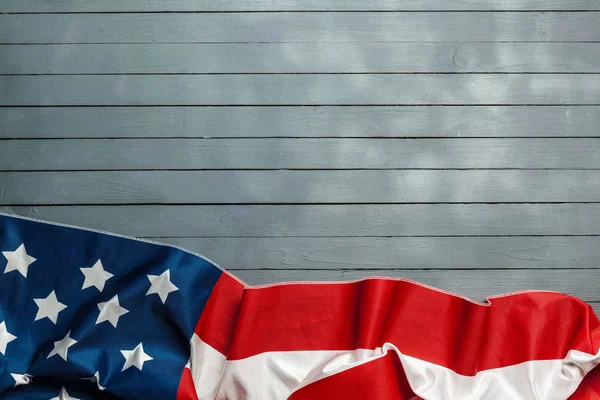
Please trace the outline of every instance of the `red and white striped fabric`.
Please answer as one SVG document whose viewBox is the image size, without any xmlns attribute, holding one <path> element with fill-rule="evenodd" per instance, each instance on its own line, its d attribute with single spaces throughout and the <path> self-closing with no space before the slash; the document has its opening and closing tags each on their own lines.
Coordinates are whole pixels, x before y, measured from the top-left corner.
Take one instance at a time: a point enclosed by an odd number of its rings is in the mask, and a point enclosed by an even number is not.
<svg viewBox="0 0 600 400">
<path fill-rule="evenodd" d="M 192 355 L 181 379 L 178 400 L 271 400 L 358 399 L 393 400 L 423 399 L 430 400 L 478 399 L 495 400 L 557 400 L 564 399 L 585 400 L 600 399 L 600 368 L 594 369 L 600 362 L 600 322 L 589 305 L 571 296 L 550 292 L 520 292 L 489 298 L 485 304 L 409 281 L 377 278 L 341 283 L 294 283 L 250 288 L 228 274 L 222 274 L 198 323 L 191 343 Z"/>
</svg>

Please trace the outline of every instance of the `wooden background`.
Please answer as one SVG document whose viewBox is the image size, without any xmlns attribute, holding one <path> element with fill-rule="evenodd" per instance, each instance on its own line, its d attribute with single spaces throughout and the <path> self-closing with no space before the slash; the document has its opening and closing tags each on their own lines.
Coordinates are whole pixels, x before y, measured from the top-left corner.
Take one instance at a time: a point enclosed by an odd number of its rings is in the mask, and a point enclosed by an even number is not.
<svg viewBox="0 0 600 400">
<path fill-rule="evenodd" d="M 288 280 L 340 280 L 377 275 L 406 277 L 475 298 L 524 289 L 549 289 L 575 294 L 600 309 L 600 2 L 593 0 L 378 0 L 220 0 L 2 0 L 0 10 L 0 209 L 21 215 L 96 228 L 175 244 L 204 254 L 251 284 Z"/>
</svg>

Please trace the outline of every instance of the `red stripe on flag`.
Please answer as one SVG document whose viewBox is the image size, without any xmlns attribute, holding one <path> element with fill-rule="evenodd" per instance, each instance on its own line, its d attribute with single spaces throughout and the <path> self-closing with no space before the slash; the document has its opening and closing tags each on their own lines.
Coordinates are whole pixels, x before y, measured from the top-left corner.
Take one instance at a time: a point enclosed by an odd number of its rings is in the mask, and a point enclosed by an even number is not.
<svg viewBox="0 0 600 400">
<path fill-rule="evenodd" d="M 180 382 L 176 399 L 179 400 L 198 400 L 198 395 L 197 397 L 195 386 L 192 377 L 191 372 L 188 368 L 184 368 L 182 376 Z"/>
<path fill-rule="evenodd" d="M 287 400 L 327 400 L 334 399 L 357 400 L 414 400 L 418 399 L 412 391 L 404 373 L 402 366 L 396 353 L 390 352 L 385 356 L 370 362 L 366 363 L 329 377 L 315 382 L 293 393 Z"/>
<path fill-rule="evenodd" d="M 244 285 L 230 275 L 225 271 L 217 282 L 209 298 L 196 327 L 195 332 L 203 341 L 222 354 L 227 355 L 231 340 L 237 320 L 239 308 L 244 290 Z"/>
<path fill-rule="evenodd" d="M 595 369 L 588 373 L 576 391 L 568 400 L 600 400 L 600 367 L 596 367 Z"/>
<path fill-rule="evenodd" d="M 472 376 L 479 371 L 512 365 L 531 360 L 561 359 L 572 349 L 594 354 L 598 351 L 599 322 L 589 305 L 573 297 L 556 293 L 534 292 L 515 294 L 491 299 L 491 306 L 475 303 L 463 298 L 407 281 L 384 279 L 370 279 L 351 283 L 327 284 L 287 284 L 257 288 L 246 288 L 238 315 L 235 304 L 241 296 L 241 290 L 231 289 L 232 293 L 219 295 L 219 302 L 226 302 L 225 310 L 231 309 L 229 316 L 211 315 L 208 321 L 227 319 L 226 328 L 221 329 L 222 322 L 216 322 L 220 335 L 201 328 L 200 337 L 219 350 L 227 349 L 226 342 L 219 342 L 219 348 L 213 344 L 232 327 L 237 314 L 234 337 L 227 355 L 228 359 L 240 359 L 268 351 L 332 350 L 374 349 L 389 341 L 405 354 L 449 368 L 460 374 Z"/>
</svg>

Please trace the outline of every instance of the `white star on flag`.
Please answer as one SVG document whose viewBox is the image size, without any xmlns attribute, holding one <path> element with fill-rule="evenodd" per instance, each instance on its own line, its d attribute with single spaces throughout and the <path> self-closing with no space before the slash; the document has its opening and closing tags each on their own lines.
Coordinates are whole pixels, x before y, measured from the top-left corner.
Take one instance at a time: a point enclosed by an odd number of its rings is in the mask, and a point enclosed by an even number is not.
<svg viewBox="0 0 600 400">
<path fill-rule="evenodd" d="M 36 258 L 32 257 L 26 253 L 26 250 L 24 244 L 22 244 L 14 251 L 3 251 L 2 253 L 8 261 L 4 272 L 5 274 L 11 271 L 16 270 L 20 272 L 25 278 L 27 275 L 29 265 L 36 261 Z"/>
<path fill-rule="evenodd" d="M 25 385 L 29 384 L 32 380 L 33 376 L 28 374 L 20 374 L 13 373 L 9 374 L 11 375 L 15 382 L 15 386 Z"/>
<path fill-rule="evenodd" d="M 35 318 L 35 321 L 39 320 L 45 317 L 49 319 L 55 324 L 57 323 L 58 314 L 62 311 L 68 307 L 64 304 L 59 302 L 56 296 L 55 291 L 53 291 L 45 298 L 33 299 L 39 308 Z"/>
<path fill-rule="evenodd" d="M 84 274 L 85 278 L 82 288 L 82 290 L 93 286 L 97 288 L 101 293 L 103 290 L 106 282 L 114 275 L 104 270 L 101 260 L 99 259 L 92 267 L 88 268 L 80 268 L 80 271 Z"/>
<path fill-rule="evenodd" d="M 0 354 L 1 352 L 4 356 L 5 355 L 7 346 L 10 342 L 16 339 L 17 339 L 17 337 L 9 333 L 6 327 L 5 321 L 4 321 L 0 323 Z"/>
<path fill-rule="evenodd" d="M 141 371 L 145 362 L 149 361 L 154 359 L 144 352 L 142 343 L 139 343 L 134 349 L 130 351 L 126 350 L 121 350 L 122 355 L 124 356 L 126 360 L 122 371 L 124 371 L 130 367 L 134 366 Z"/>
<path fill-rule="evenodd" d="M 69 348 L 78 342 L 70 337 L 70 330 L 63 339 L 59 341 L 54 342 L 54 348 L 47 357 L 48 359 L 54 355 L 58 355 L 66 361 L 67 361 L 67 354 Z"/>
<path fill-rule="evenodd" d="M 70 396 L 64 387 L 63 387 L 60 392 L 58 396 L 51 399 L 49 400 L 80 400 L 76 398 Z"/>
<path fill-rule="evenodd" d="M 151 286 L 146 295 L 147 296 L 151 294 L 158 294 L 163 304 L 166 302 L 169 293 L 179 290 L 170 280 L 170 272 L 168 269 L 160 275 L 146 275 L 151 283 Z"/>
<path fill-rule="evenodd" d="M 105 391 L 105 387 L 101 386 L 100 382 L 99 372 L 97 371 L 92 377 L 86 378 L 82 378 L 83 380 L 87 380 L 93 383 L 96 383 L 99 390 L 103 391 L 104 389 Z"/>
<path fill-rule="evenodd" d="M 106 321 L 108 321 L 116 328 L 120 317 L 130 311 L 120 306 L 117 294 L 114 297 L 107 302 L 103 302 L 98 304 L 100 311 L 99 315 L 97 319 L 96 324 Z"/>
</svg>

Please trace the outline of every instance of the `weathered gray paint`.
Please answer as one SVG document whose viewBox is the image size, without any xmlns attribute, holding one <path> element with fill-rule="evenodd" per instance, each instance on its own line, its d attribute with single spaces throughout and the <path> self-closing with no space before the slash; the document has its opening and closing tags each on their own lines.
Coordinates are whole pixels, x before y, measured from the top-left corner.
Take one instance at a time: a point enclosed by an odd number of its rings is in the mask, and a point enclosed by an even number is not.
<svg viewBox="0 0 600 400">
<path fill-rule="evenodd" d="M 364 204 L 356 205 L 150 205 L 92 206 L 41 206 L 27 207 L 7 206 L 0 209 L 6 212 L 13 212 L 31 217 L 81 225 L 134 236 L 165 237 L 277 237 L 316 236 L 335 237 L 428 236 L 563 235 L 589 235 L 600 236 L 600 204 L 580 203 L 561 204 L 405 204 L 383 205 Z"/>
<path fill-rule="evenodd" d="M 394 106 L 314 107 L 234 107 L 227 107 L 39 107 L 16 107 L 0 108 L 0 138 L 124 138 L 190 137 L 205 138 L 211 137 L 236 138 L 267 137 L 493 137 L 600 137 L 600 106 L 431 106 L 426 107 Z"/>
<path fill-rule="evenodd" d="M 599 308 L 600 182 L 598 148 L 600 117 L 600 15 L 597 1 L 465 0 L 385 0 L 374 2 L 351 0 L 252 0 L 2 1 L 0 8 L 0 92 L 0 170 L 0 203 L 5 211 L 166 241 L 204 253 L 252 284 L 292 279 L 354 279 L 369 275 L 403 276 L 481 299 L 486 295 L 522 289 L 553 289 L 577 295 Z M 139 13 L 135 11 L 191 11 L 199 13 Z M 206 13 L 202 11 L 242 11 L 231 13 Z M 400 12 L 341 12 L 336 10 Z"/>
<path fill-rule="evenodd" d="M 343 270 L 334 272 L 309 270 L 305 271 L 287 270 L 265 271 L 253 271 L 243 270 L 234 272 L 238 277 L 250 284 L 258 285 L 278 281 L 301 280 L 308 281 L 353 280 L 371 276 L 403 277 L 407 279 L 414 280 L 436 287 L 454 292 L 460 292 L 467 296 L 482 301 L 487 296 L 499 295 L 508 292 L 527 290 L 555 290 L 575 295 L 585 300 L 592 301 L 600 301 L 600 294 L 597 289 L 597 272 L 593 270 L 521 270 L 501 271 L 484 269 L 464 271 L 452 270 L 409 271 L 383 270 L 374 275 L 371 271 Z"/>
<path fill-rule="evenodd" d="M 95 75 L 59 76 L 0 76 L 0 90 L 3 94 L 0 100 L 1 106 L 28 105 L 207 105 L 327 105 L 446 104 L 450 105 L 463 104 L 600 104 L 600 75 L 572 74 L 525 75 L 521 74 L 498 75 L 482 74 L 467 75 L 461 74 L 418 74 L 304 75 L 292 74 L 288 75 L 187 75 L 105 76 Z"/>
<path fill-rule="evenodd" d="M 265 11 L 306 10 L 434 10 L 600 10 L 600 4 L 594 0 L 548 0 L 541 2 L 537 0 L 457 0 L 453 1 L 439 0 L 381 0 L 374 2 L 359 0 L 197 0 L 107 0 L 102 1 L 90 0 L 65 0 L 59 1 L 37 0 L 3 0 L 0 4 L 0 12 L 106 12 L 135 11 L 139 12 L 170 11 Z"/>
<path fill-rule="evenodd" d="M 372 170 L 298 171 L 280 170 L 276 171 L 170 171 L 22 172 L 0 172 L 0 180 L 7 188 L 0 199 L 0 204 L 188 204 L 283 203 L 300 204 L 323 203 L 419 203 L 441 202 L 448 203 L 497 202 L 594 202 L 600 198 L 600 174 L 596 171 L 544 170 Z"/>
<path fill-rule="evenodd" d="M 360 269 L 372 274 L 379 274 L 378 270 L 431 269 L 536 269 L 573 268 L 594 269 L 598 267 L 597 261 L 600 256 L 599 240 L 595 237 L 569 237 L 565 236 L 545 237 L 520 236 L 516 237 L 306 237 L 266 237 L 224 237 L 219 238 L 189 237 L 148 238 L 156 241 L 168 243 L 198 252 L 233 269 L 267 269 L 276 270 L 281 268 L 299 270 L 313 269 L 324 270 L 347 270 Z"/>
<path fill-rule="evenodd" d="M 426 72 L 545 72 L 600 72 L 600 43 L 483 43 L 266 43 L 244 44 L 235 43 L 221 44 L 109 44 L 67 45 L 20 45 L 0 46 L 0 74 L 58 74 L 189 73 L 378 73 L 399 72 L 403 73 Z"/>
<path fill-rule="evenodd" d="M 387 13 L 349 12 L 319 13 L 203 13 L 179 14 L 0 14 L 0 43 L 157 43 L 176 42 L 180 43 L 275 42 L 434 42 L 503 41 L 600 41 L 600 13 L 546 13 L 538 12 L 516 13 L 509 12 Z"/>
<path fill-rule="evenodd" d="M 14 171 L 73 170 L 86 170 L 231 169 L 381 169 L 508 168 L 595 169 L 600 168 L 600 138 L 545 139 L 449 139 L 443 140 L 419 139 L 270 139 L 170 139 L 150 140 L 138 139 L 13 140 L 3 143 L 0 149 L 0 170 Z M 528 175 L 538 180 L 542 175 Z M 419 179 L 431 179 L 422 174 Z"/>
</svg>

